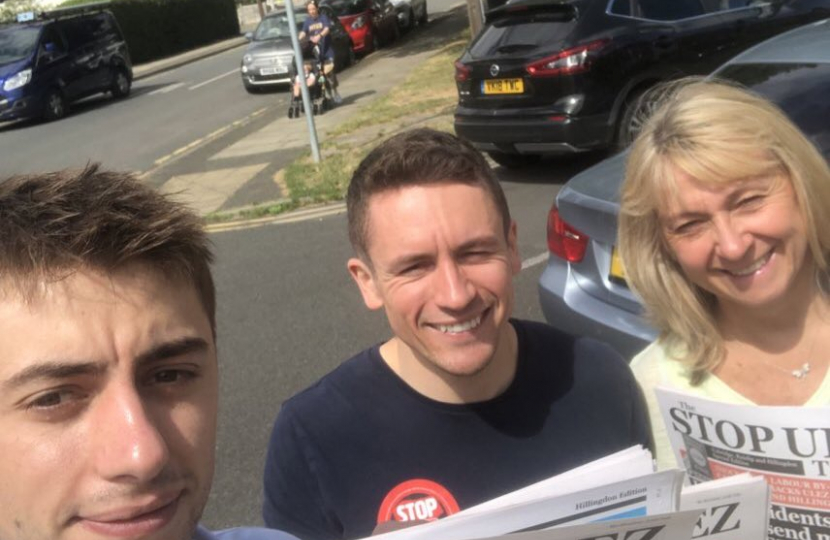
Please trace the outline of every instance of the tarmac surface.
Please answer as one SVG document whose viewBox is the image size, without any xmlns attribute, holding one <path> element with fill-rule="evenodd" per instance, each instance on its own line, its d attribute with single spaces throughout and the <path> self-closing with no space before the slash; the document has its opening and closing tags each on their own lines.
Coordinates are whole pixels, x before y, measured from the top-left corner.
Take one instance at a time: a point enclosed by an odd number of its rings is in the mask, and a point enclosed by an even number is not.
<svg viewBox="0 0 830 540">
<path fill-rule="evenodd" d="M 255 113 L 177 151 L 141 175 L 144 180 L 188 205 L 202 215 L 218 212 L 230 212 L 254 205 L 277 202 L 286 198 L 281 182 L 281 171 L 303 153 L 310 151 L 309 134 L 305 117 L 289 119 L 286 111 L 272 108 Z M 345 102 L 322 115 L 314 116 L 317 137 L 322 145 L 329 130 L 348 119 L 365 105 L 383 95 L 406 78 L 411 69 L 423 62 L 468 24 L 463 3 L 432 17 L 426 27 L 416 28 L 391 47 L 372 53 L 344 72 L 338 89 Z M 235 37 L 175 56 L 134 67 L 134 78 L 139 79 L 247 44 L 245 37 Z"/>
</svg>

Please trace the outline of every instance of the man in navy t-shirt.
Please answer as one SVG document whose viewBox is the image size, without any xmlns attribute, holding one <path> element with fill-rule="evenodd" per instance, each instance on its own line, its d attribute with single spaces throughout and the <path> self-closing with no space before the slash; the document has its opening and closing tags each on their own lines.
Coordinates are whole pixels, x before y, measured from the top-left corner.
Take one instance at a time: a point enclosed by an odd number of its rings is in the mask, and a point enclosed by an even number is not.
<svg viewBox="0 0 830 540">
<path fill-rule="evenodd" d="M 299 35 L 299 40 L 308 37 L 311 42 L 319 47 L 320 58 L 323 64 L 323 72 L 330 80 L 335 103 L 341 103 L 342 99 L 337 89 L 338 83 L 334 68 L 334 63 L 335 57 L 333 48 L 331 44 L 331 33 L 332 23 L 326 15 L 320 13 L 316 2 L 313 0 L 307 3 L 307 10 L 309 17 L 304 20 L 302 29 Z"/>
<path fill-rule="evenodd" d="M 394 136 L 369 153 L 355 171 L 347 193 L 349 235 L 356 255 L 346 264 L 369 309 L 384 309 L 393 335 L 389 340 L 363 351 L 284 404 L 275 423 L 266 459 L 264 523 L 302 538 L 328 540 L 364 537 L 389 523 L 437 519 L 633 445 L 651 445 L 644 401 L 626 363 L 610 347 L 597 341 L 566 335 L 544 324 L 511 319 L 514 303 L 513 279 L 521 269 L 516 229 L 498 180 L 482 155 L 469 144 L 447 133 L 422 128 Z"/>
</svg>

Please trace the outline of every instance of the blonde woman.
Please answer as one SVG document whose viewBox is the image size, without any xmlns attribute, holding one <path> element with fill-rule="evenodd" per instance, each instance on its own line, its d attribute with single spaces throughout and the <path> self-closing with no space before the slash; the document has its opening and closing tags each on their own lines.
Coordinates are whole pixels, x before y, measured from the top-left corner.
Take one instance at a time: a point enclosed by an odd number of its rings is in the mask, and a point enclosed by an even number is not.
<svg viewBox="0 0 830 540">
<path fill-rule="evenodd" d="M 677 83 L 661 97 L 631 150 L 621 197 L 619 245 L 630 285 L 641 296 L 660 337 L 631 362 L 648 400 L 660 469 L 676 465 L 654 395 L 654 386 L 661 384 L 710 399 L 739 404 L 813 406 L 830 405 L 830 301 L 830 168 L 820 153 L 775 105 L 742 89 L 722 83 L 698 80 Z"/>
</svg>

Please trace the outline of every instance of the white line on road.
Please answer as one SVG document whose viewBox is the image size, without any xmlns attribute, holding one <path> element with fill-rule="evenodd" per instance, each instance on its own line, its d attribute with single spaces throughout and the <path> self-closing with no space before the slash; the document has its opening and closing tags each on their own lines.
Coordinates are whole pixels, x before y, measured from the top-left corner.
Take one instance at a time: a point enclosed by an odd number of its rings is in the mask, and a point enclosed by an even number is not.
<svg viewBox="0 0 830 540">
<path fill-rule="evenodd" d="M 194 90 L 213 82 L 233 74 L 238 72 L 240 70 L 237 68 L 225 73 L 217 76 L 201 83 L 195 85 L 188 88 L 188 90 Z"/>
<path fill-rule="evenodd" d="M 152 95 L 168 93 L 176 89 L 185 85 L 184 81 L 165 86 L 149 93 L 148 95 Z"/>
<path fill-rule="evenodd" d="M 521 266 L 522 270 L 535 266 L 544 262 L 548 259 L 548 252 L 543 252 L 543 253 L 527 259 L 523 261 Z"/>
</svg>

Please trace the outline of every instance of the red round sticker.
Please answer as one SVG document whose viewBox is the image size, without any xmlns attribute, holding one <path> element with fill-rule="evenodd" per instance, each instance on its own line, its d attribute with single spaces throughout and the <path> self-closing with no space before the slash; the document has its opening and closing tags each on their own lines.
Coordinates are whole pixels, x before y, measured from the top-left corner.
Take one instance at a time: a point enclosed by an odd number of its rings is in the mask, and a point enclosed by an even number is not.
<svg viewBox="0 0 830 540">
<path fill-rule="evenodd" d="M 404 522 L 416 520 L 421 521 L 431 521 L 459 512 L 458 504 L 450 492 L 442 486 L 432 481 L 424 479 L 414 479 L 399 484 L 388 493 L 382 503 L 378 514 L 377 523 L 380 524 L 391 520 Z"/>
</svg>

